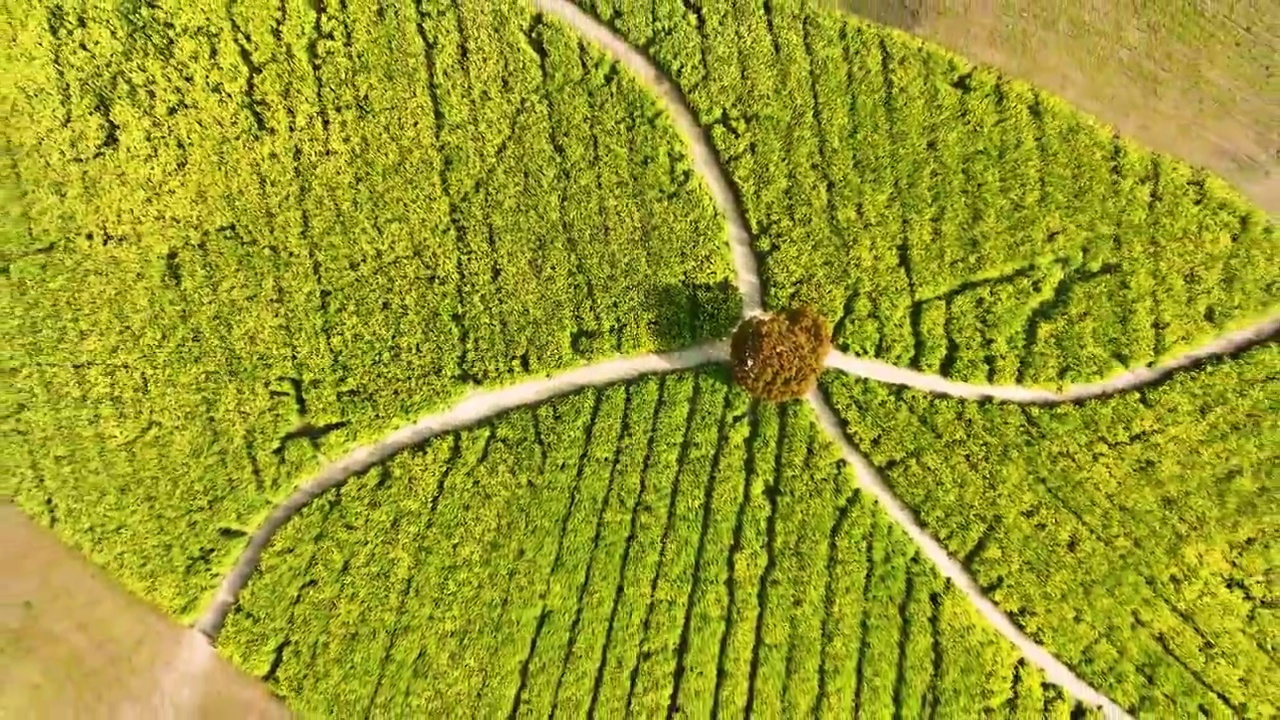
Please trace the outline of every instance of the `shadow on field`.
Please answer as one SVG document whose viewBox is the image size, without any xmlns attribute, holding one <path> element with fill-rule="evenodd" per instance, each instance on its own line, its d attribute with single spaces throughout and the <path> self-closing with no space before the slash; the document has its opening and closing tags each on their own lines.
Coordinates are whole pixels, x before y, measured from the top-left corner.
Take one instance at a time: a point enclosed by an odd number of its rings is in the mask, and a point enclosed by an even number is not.
<svg viewBox="0 0 1280 720">
<path fill-rule="evenodd" d="M 738 292 L 728 280 L 717 284 L 680 285 L 672 283 L 659 286 L 653 290 L 649 305 L 654 308 L 651 327 L 658 349 L 663 351 L 681 349 L 700 342 L 725 337 L 731 333 L 739 319 L 741 304 Z"/>
<path fill-rule="evenodd" d="M 818 0 L 818 6 L 848 12 L 878 23 L 909 31 L 914 31 L 926 23 L 933 14 L 936 0 Z"/>
</svg>

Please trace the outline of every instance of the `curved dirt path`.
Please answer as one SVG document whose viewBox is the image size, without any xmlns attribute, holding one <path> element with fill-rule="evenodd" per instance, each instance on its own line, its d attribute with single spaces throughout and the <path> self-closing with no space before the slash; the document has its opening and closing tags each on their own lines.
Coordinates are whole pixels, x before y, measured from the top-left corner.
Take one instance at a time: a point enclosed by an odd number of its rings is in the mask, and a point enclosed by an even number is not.
<svg viewBox="0 0 1280 720">
<path fill-rule="evenodd" d="M 718 209 L 725 219 L 728 241 L 737 277 L 736 284 L 741 295 L 743 317 L 763 312 L 761 289 L 749 232 L 734 190 L 705 131 L 695 118 L 682 93 L 669 78 L 646 57 L 598 19 L 584 12 L 568 0 L 533 0 L 534 10 L 557 17 L 582 37 L 595 43 L 626 68 L 664 107 L 689 150 L 695 170 L 704 180 Z"/>
<path fill-rule="evenodd" d="M 906 386 L 934 394 L 974 400 L 995 400 L 1023 404 L 1052 405 L 1105 397 L 1147 386 L 1165 378 L 1177 371 L 1193 366 L 1213 357 L 1229 355 L 1273 339 L 1280 331 L 1280 311 L 1253 324 L 1222 335 L 1202 345 L 1148 367 L 1135 368 L 1100 381 L 1067 386 L 1060 391 L 1017 385 L 987 385 L 950 380 L 942 376 L 899 367 L 877 360 L 852 356 L 833 350 L 826 359 L 826 366 L 857 377 Z"/>
<path fill-rule="evenodd" d="M 807 398 L 815 412 L 819 424 L 837 445 L 846 461 L 852 466 L 860 486 L 876 498 L 884 509 L 911 538 L 944 576 L 951 580 L 969 599 L 981 615 L 999 632 L 1022 652 L 1025 658 L 1043 671 L 1047 680 L 1060 686 L 1080 701 L 1099 707 L 1106 718 L 1127 718 L 1125 711 L 1075 674 L 1063 663 L 1021 631 L 985 594 L 959 561 L 949 555 L 947 551 L 922 528 L 912 513 L 893 493 L 881 478 L 875 468 L 847 439 L 842 425 L 819 391 L 814 389 Z"/>
<path fill-rule="evenodd" d="M 323 468 L 274 508 L 253 534 L 194 627 L 211 641 L 215 641 L 225 620 L 258 564 L 261 554 L 277 531 L 315 498 L 379 464 L 401 451 L 438 435 L 472 426 L 507 411 L 536 404 L 580 389 L 607 385 L 645 375 L 693 368 L 727 359 L 727 342 L 715 341 L 679 351 L 613 359 L 569 370 L 550 377 L 529 380 L 505 387 L 473 392 L 448 408 L 428 415 L 396 430 L 374 443 L 358 447 Z"/>
</svg>

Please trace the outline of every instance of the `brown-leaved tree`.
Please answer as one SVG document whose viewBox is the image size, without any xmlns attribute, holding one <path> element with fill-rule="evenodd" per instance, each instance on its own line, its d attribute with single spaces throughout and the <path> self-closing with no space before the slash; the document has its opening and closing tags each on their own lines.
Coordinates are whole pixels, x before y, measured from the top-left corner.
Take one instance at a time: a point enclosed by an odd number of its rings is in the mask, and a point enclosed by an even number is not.
<svg viewBox="0 0 1280 720">
<path fill-rule="evenodd" d="M 731 345 L 734 380 L 754 396 L 774 402 L 801 397 L 812 389 L 823 367 L 823 361 L 830 348 L 831 327 L 824 317 L 806 306 L 780 312 L 748 318 L 740 324 L 734 334 Z"/>
</svg>

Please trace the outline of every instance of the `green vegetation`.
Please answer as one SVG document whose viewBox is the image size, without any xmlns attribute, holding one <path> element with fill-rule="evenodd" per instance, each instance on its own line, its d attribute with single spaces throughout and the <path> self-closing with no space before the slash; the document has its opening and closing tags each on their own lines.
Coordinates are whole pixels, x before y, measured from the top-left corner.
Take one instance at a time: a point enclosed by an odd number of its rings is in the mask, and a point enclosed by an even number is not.
<svg viewBox="0 0 1280 720">
<path fill-rule="evenodd" d="M 728 333 L 738 314 L 722 227 L 673 130 L 650 97 L 630 78 L 564 30 L 477 1 L 427 4 L 420 17 L 412 4 L 125 3 L 20 2 L 7 8 L 3 47 L 3 219 L 0 229 L 4 298 L 3 493 L 151 601 L 178 615 L 190 612 L 261 514 L 317 461 L 447 400 L 470 383 L 495 383 L 616 353 L 678 346 Z"/>
<path fill-rule="evenodd" d="M 698 13 L 672 0 L 652 4 L 583 2 L 662 65 L 685 91 L 740 191 L 760 258 L 767 308 L 807 304 L 836 321 L 834 342 L 842 349 L 967 380 L 1044 384 L 1097 378 L 1124 367 L 1140 365 L 1256 316 L 1280 299 L 1280 230 L 1218 179 L 1127 142 L 1053 97 L 963 61 L 919 40 L 836 14 L 804 10 L 801 3 L 773 3 L 767 17 L 749 0 L 706 4 Z"/>
<path fill-rule="evenodd" d="M 315 502 L 284 529 L 225 627 L 219 646 L 247 670 L 265 676 L 295 710 L 319 716 L 441 717 L 463 706 L 482 716 L 581 716 L 620 717 L 628 706 L 636 715 L 729 716 L 847 716 L 851 707 L 877 718 L 901 707 L 905 716 L 952 717 L 985 707 L 997 716 L 1066 717 L 1071 705 L 977 617 L 965 598 L 942 579 L 872 502 L 853 489 L 853 480 L 800 404 L 756 404 L 718 373 L 682 374 L 569 396 L 456 436 L 435 439 Z"/>
<path fill-rule="evenodd" d="M 1280 589 L 1277 560 L 1280 555 L 1280 475 L 1280 418 L 1275 400 L 1280 389 L 1280 345 L 1270 344 L 1234 360 L 1181 375 L 1161 386 L 1077 406 L 1041 408 L 950 401 L 892 387 L 824 376 L 833 404 L 850 422 L 849 435 L 883 471 L 888 483 L 954 556 L 963 558 L 991 597 L 1030 635 L 1121 705 L 1156 717 L 1219 716 L 1269 717 L 1280 711 Z"/>
<path fill-rule="evenodd" d="M 17 0 L 0 52 L 5 116 L 0 250 L 5 266 L 1 492 L 145 597 L 177 616 L 191 613 L 267 508 L 319 462 L 463 391 L 623 352 L 675 347 L 729 332 L 739 313 L 719 221 L 663 114 L 633 80 L 557 24 L 493 2 L 64 4 Z M 462 706 L 500 714 L 826 715 L 1063 715 L 1071 711 L 859 491 L 799 404 L 760 405 L 716 374 L 674 376 L 566 398 L 421 446 L 309 505 L 275 540 L 229 621 L 219 647 L 306 713 L 435 716 Z M 1215 178 L 1122 141 L 1054 99 L 893 32 L 790 4 L 656 2 L 588 4 L 670 72 L 704 122 L 744 200 L 771 308 L 808 305 L 833 318 L 839 348 L 965 380 L 1054 384 L 1139 365 L 1257 316 L 1280 299 L 1280 231 Z M 896 491 L 1028 633 L 1124 707 L 1163 716 L 1280 712 L 1276 575 L 1279 350 L 1272 345 L 1136 394 L 1052 410 L 953 401 L 832 377 L 824 389 Z"/>
<path fill-rule="evenodd" d="M 753 396 L 775 402 L 802 397 L 814 387 L 830 349 L 830 327 L 826 319 L 807 308 L 799 308 L 782 312 L 747 318 L 735 330 L 731 343 L 731 352 L 734 381 Z"/>
</svg>

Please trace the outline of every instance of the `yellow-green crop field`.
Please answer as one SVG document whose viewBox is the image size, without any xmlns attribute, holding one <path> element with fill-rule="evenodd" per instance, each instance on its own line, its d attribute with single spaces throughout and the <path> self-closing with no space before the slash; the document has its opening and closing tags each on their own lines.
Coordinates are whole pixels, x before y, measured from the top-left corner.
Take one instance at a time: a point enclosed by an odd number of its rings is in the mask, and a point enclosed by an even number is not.
<svg viewBox="0 0 1280 720">
<path fill-rule="evenodd" d="M 499 0 L 91 0 L 8 0 L 0 33 L 2 338 L 0 493 L 142 597 L 193 624 L 271 510 L 340 456 L 473 392 L 641 353 L 679 350 L 728 336 L 743 310 L 723 214 L 689 143 L 651 85 L 555 12 Z M 214 642 L 305 717 L 1061 717 L 1091 712 L 988 621 L 863 485 L 805 403 L 763 404 L 732 385 L 726 369 L 708 366 L 580 390 L 432 437 L 313 499 L 274 536 Z M 599 0 L 577 4 L 642 53 L 677 87 L 714 151 L 745 217 L 766 309 L 809 305 L 832 320 L 837 350 L 956 381 L 1055 388 L 1153 364 L 1276 315 L 1280 302 L 1280 229 L 1217 177 L 1131 143 L 1057 99 L 900 33 L 798 2 L 747 0 Z M 818 388 L 892 492 L 1022 632 L 1126 713 L 1155 717 L 1270 717 L 1280 709 L 1280 351 L 1275 335 L 1121 394 L 1045 407 L 961 400 L 827 372 Z"/>
</svg>

